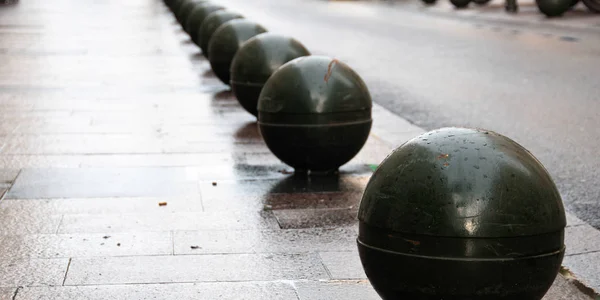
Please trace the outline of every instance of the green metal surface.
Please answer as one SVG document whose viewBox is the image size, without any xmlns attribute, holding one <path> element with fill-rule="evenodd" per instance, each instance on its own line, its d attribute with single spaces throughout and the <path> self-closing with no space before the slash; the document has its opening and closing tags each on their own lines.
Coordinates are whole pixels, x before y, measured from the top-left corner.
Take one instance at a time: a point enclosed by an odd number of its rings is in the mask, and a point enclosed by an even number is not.
<svg viewBox="0 0 600 300">
<path fill-rule="evenodd" d="M 371 117 L 371 98 L 366 86 L 360 77 L 346 65 L 332 58 L 320 56 L 308 56 L 295 59 L 283 65 L 268 79 L 259 97 L 258 112 L 258 120 L 260 132 L 270 150 L 285 163 L 293 167 L 298 172 L 306 171 L 328 173 L 335 171 L 358 153 L 368 138 L 372 122 Z"/>
<path fill-rule="evenodd" d="M 501 135 L 490 131 L 462 128 L 443 128 L 416 137 L 395 150 L 380 166 L 368 184 L 360 206 L 359 219 L 369 225 L 395 232 L 452 237 L 507 237 L 539 235 L 563 230 L 566 224 L 565 214 L 560 195 L 550 176 L 541 163 L 519 144 Z"/>
<path fill-rule="evenodd" d="M 252 38 L 245 42 L 236 54 L 233 60 L 231 68 L 231 87 L 236 97 L 242 106 L 249 112 L 256 116 L 257 110 L 258 99 L 263 86 L 273 73 L 281 66 L 290 61 L 299 57 L 310 55 L 310 52 L 298 41 L 290 37 L 269 33 L 263 33 Z"/>
<path fill-rule="evenodd" d="M 175 13 L 180 6 L 185 0 L 166 0 L 165 3 L 171 10 Z"/>
<path fill-rule="evenodd" d="M 457 8 L 466 8 L 469 4 L 472 1 L 470 0 L 450 0 L 451 3 Z"/>
<path fill-rule="evenodd" d="M 193 42 L 199 45 L 198 37 L 201 25 L 207 16 L 216 11 L 226 9 L 222 6 L 210 3 L 205 3 L 195 7 L 191 12 L 186 21 L 185 26 L 185 30 L 189 35 Z"/>
<path fill-rule="evenodd" d="M 437 257 L 414 254 L 397 253 L 363 244 L 358 242 L 359 253 L 365 272 L 371 284 L 383 300 L 541 300 L 554 282 L 564 256 L 564 249 L 542 255 L 517 259 L 512 258 L 500 259 L 473 259 Z"/>
<path fill-rule="evenodd" d="M 237 13 L 225 10 L 219 10 L 212 13 L 206 17 L 200 28 L 197 38 L 199 45 L 202 50 L 203 54 L 208 58 L 208 48 L 209 42 L 217 28 L 223 24 L 231 20 L 244 18 L 243 16 Z"/>
<path fill-rule="evenodd" d="M 258 112 L 273 113 L 306 114 L 318 114 L 357 111 L 370 111 L 372 106 L 371 98 L 367 86 L 359 76 L 343 62 L 324 56 L 309 56 L 295 59 L 287 63 L 277 70 L 265 85 L 259 99 Z"/>
<path fill-rule="evenodd" d="M 406 299 L 437 300 L 441 299 L 500 300 L 539 300 L 547 292 L 558 272 L 565 250 L 564 243 L 565 213 L 560 195 L 548 172 L 532 154 L 511 139 L 491 131 L 466 128 L 442 128 L 421 135 L 410 140 L 395 150 L 380 164 L 367 185 L 358 211 L 359 227 L 358 248 L 365 271 L 375 289 L 385 300 Z M 409 275 L 404 269 L 411 270 Z"/>
<path fill-rule="evenodd" d="M 197 6 L 203 4 L 208 3 L 208 1 L 202 0 L 184 0 L 180 2 L 179 7 L 174 7 L 174 11 L 177 19 L 182 26 L 185 31 L 185 25 L 188 18 L 193 9 Z"/>
<path fill-rule="evenodd" d="M 547 16 L 551 17 L 555 17 L 563 15 L 572 5 L 573 0 L 536 0 L 536 3 L 540 11 Z"/>
<path fill-rule="evenodd" d="M 243 19 L 236 19 L 227 22 L 217 28 L 209 42 L 208 53 L 211 66 L 217 77 L 226 84 L 230 84 L 230 70 L 231 64 L 236 53 L 245 41 L 259 34 L 266 32 L 267 30 L 257 23 Z"/>
</svg>

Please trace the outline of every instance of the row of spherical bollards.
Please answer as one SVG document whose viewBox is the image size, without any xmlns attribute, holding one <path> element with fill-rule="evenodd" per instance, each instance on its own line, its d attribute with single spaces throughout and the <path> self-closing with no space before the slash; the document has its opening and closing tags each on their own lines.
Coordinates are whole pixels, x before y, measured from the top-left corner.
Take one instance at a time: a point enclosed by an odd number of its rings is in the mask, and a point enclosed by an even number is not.
<svg viewBox="0 0 600 300">
<path fill-rule="evenodd" d="M 230 85 L 234 94 L 243 108 L 257 117 L 260 132 L 270 150 L 281 160 L 294 168 L 297 173 L 326 174 L 332 173 L 355 156 L 366 142 L 371 126 L 371 100 L 367 87 L 359 76 L 345 64 L 329 57 L 313 56 L 299 41 L 286 36 L 270 33 L 261 25 L 246 19 L 240 14 L 229 11 L 219 5 L 204 0 L 172 0 L 166 1 L 194 43 L 200 47 L 207 58 L 215 75 L 224 83 Z"/>
<path fill-rule="evenodd" d="M 384 160 L 374 173 L 365 190 L 358 213 L 359 225 L 358 248 L 363 267 L 372 285 L 384 300 L 540 300 L 548 290 L 557 274 L 565 251 L 564 242 L 565 214 L 560 196 L 547 171 L 526 149 L 508 138 L 490 131 L 462 128 L 444 128 L 423 134 L 403 144 Z M 283 162 L 293 167 L 297 173 L 328 174 L 335 171 L 358 153 L 368 138 L 372 122 L 371 113 L 372 101 L 365 83 L 351 68 L 338 60 L 322 56 L 314 56 L 296 39 L 267 32 L 264 27 L 218 5 L 202 0 L 165 0 L 194 42 L 202 49 L 217 77 L 230 86 L 242 107 L 257 118 L 259 130 L 268 148 Z"/>
</svg>

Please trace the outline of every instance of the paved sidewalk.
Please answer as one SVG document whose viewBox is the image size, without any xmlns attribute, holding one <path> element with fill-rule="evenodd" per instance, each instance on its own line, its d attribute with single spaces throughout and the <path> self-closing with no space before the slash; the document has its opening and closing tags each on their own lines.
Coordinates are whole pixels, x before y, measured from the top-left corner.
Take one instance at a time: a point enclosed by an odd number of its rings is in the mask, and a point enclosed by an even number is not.
<svg viewBox="0 0 600 300">
<path fill-rule="evenodd" d="M 339 178 L 306 179 L 289 175 L 291 169 L 276 159 L 262 142 L 252 116 L 245 112 L 210 70 L 208 63 L 191 44 L 159 0 L 115 1 L 55 1 L 33 0 L 0 9 L 0 136 L 0 175 L 3 198 L 0 204 L 0 300 L 11 299 L 348 299 L 379 299 L 366 280 L 356 252 L 356 209 L 363 189 L 375 166 L 396 146 L 424 131 L 375 105 L 373 133 L 363 151 L 341 170 Z M 588 299 L 569 281 L 560 275 L 546 299 Z M 581 239 L 566 241 L 576 246 L 569 255 L 593 252 Z M 571 233 L 586 225 L 570 218 Z"/>
</svg>

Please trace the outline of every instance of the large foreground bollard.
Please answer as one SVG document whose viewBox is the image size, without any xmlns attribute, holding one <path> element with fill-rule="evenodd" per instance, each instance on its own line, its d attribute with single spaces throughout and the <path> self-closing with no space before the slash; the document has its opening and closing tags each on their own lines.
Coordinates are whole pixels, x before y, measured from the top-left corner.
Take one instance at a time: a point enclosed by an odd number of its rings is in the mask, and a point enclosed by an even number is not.
<svg viewBox="0 0 600 300">
<path fill-rule="evenodd" d="M 220 10 L 212 13 L 206 17 L 200 28 L 197 39 L 198 39 L 200 48 L 205 56 L 208 57 L 208 48 L 209 42 L 217 28 L 223 24 L 229 21 L 236 19 L 241 19 L 244 17 L 237 13 L 225 10 Z"/>
<path fill-rule="evenodd" d="M 506 137 L 490 131 L 461 128 L 444 128 L 423 134 L 402 145 L 383 161 L 368 183 L 360 205 L 358 216 L 360 222 L 358 244 L 361 260 L 366 273 L 376 291 L 386 300 L 406 299 L 417 300 L 463 299 L 476 300 L 540 300 L 556 278 L 565 251 L 563 239 L 566 222 L 564 209 L 559 192 L 545 168 L 523 147 Z"/>
<path fill-rule="evenodd" d="M 195 7 L 192 11 L 187 19 L 185 27 L 187 32 L 192 40 L 196 45 L 199 45 L 199 36 L 200 28 L 207 16 L 216 11 L 222 10 L 226 9 L 222 6 L 210 3 L 205 3 L 205 4 Z"/>
<path fill-rule="evenodd" d="M 282 66 L 267 81 L 260 95 L 258 105 L 258 122 L 260 131 L 269 149 L 281 160 L 295 169 L 298 173 L 308 171 L 319 173 L 329 173 L 336 170 L 355 156 L 367 140 L 372 123 L 371 114 L 372 101 L 366 85 L 358 75 L 347 65 L 332 58 L 321 56 L 308 56 L 295 59 Z"/>
<path fill-rule="evenodd" d="M 243 19 L 235 19 L 227 22 L 220 26 L 215 32 L 209 42 L 208 51 L 209 55 L 208 57 L 212 68 L 217 77 L 225 84 L 230 84 L 230 70 L 231 64 L 236 53 L 243 43 L 249 39 L 259 34 L 266 32 L 267 30 L 259 24 Z"/>
<path fill-rule="evenodd" d="M 232 90 L 241 105 L 250 113 L 257 116 L 257 105 L 259 96 L 262 88 L 268 79 L 279 67 L 288 62 L 299 57 L 310 55 L 310 52 L 298 41 L 292 38 L 280 35 L 268 33 L 263 33 L 252 38 L 245 42 L 235 55 L 231 67 L 231 84 Z"/>
</svg>

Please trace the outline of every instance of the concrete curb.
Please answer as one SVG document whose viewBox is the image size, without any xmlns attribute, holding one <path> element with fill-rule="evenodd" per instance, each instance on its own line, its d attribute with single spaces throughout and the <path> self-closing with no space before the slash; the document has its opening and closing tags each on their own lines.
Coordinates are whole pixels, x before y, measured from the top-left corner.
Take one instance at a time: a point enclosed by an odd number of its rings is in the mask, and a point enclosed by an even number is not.
<svg viewBox="0 0 600 300">
<path fill-rule="evenodd" d="M 567 211 L 567 227 L 565 231 L 565 243 L 567 248 L 563 264 L 563 270 L 557 280 L 572 292 L 577 291 L 578 294 L 565 294 L 567 299 L 600 299 L 600 273 L 597 272 L 600 265 L 600 232 L 571 213 Z M 427 131 L 396 115 L 378 104 L 373 105 L 373 116 L 374 122 L 371 134 L 380 139 L 392 148 L 396 148 L 408 140 Z"/>
</svg>

